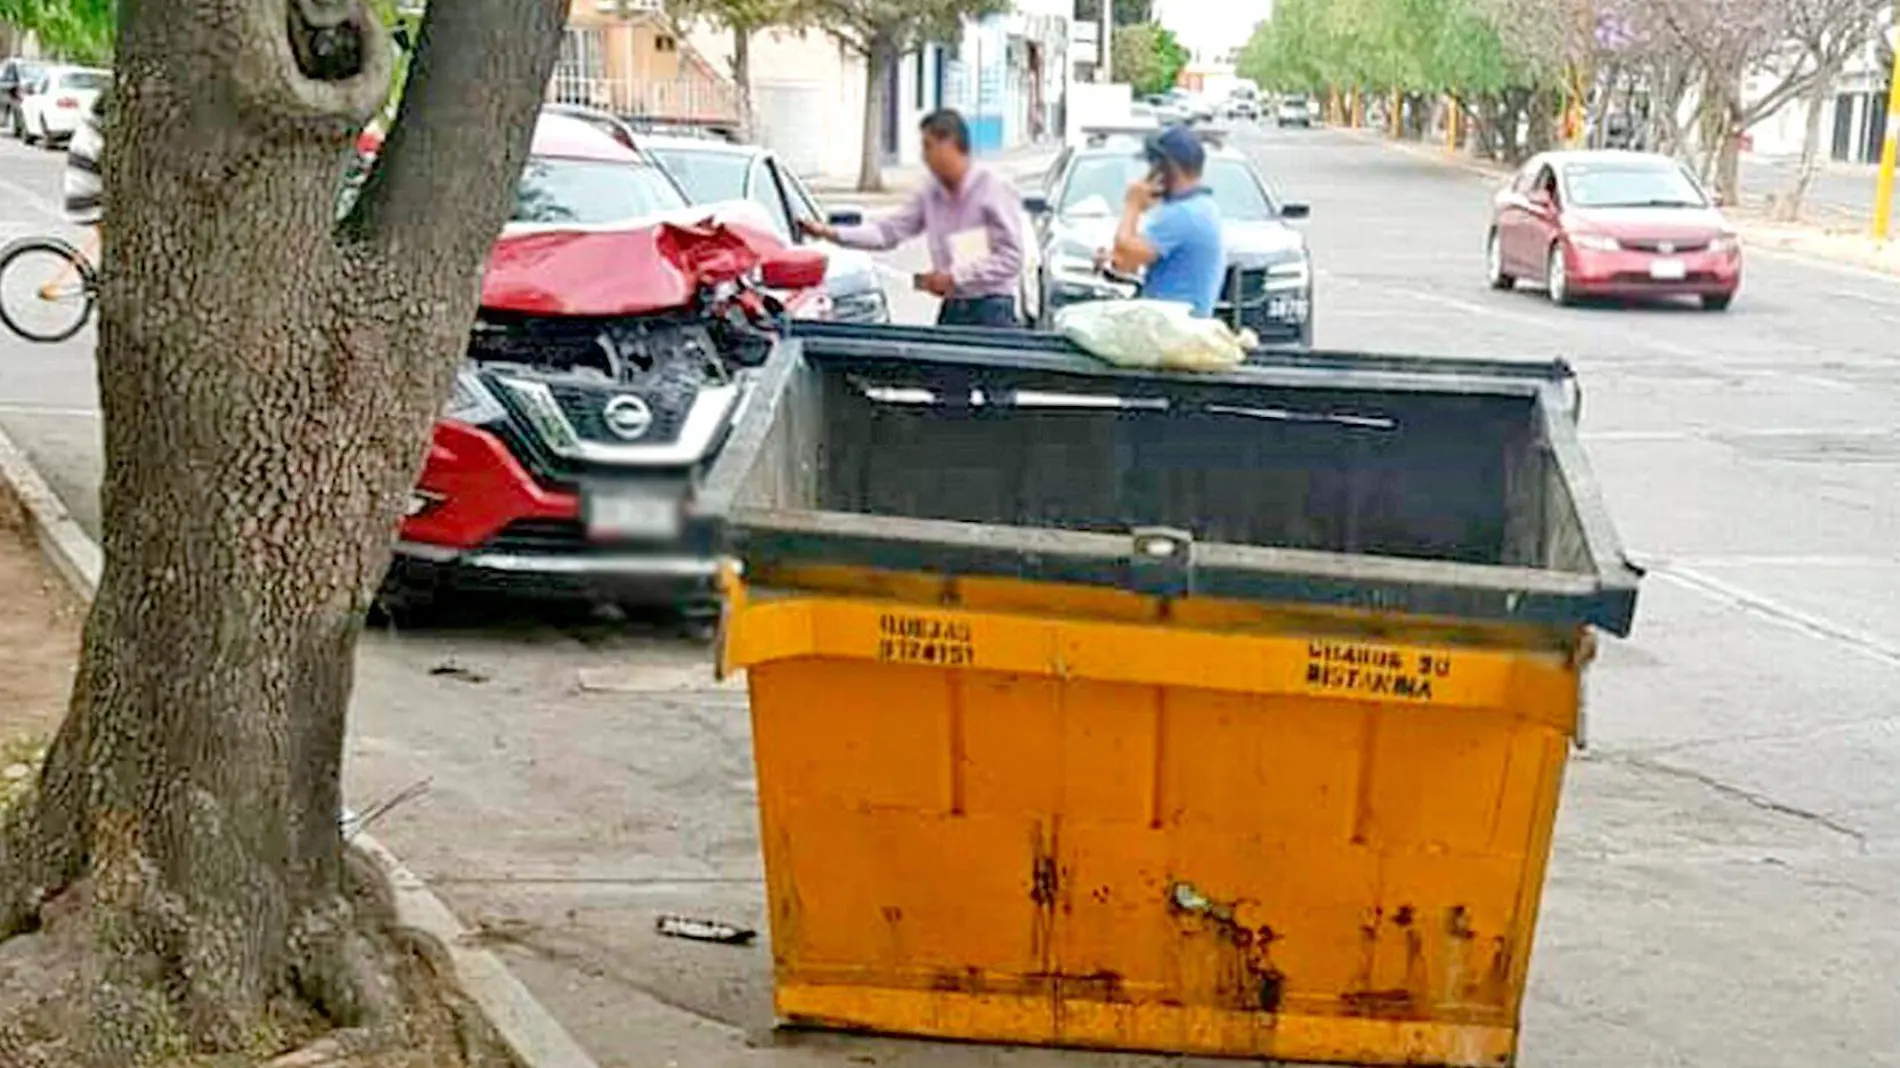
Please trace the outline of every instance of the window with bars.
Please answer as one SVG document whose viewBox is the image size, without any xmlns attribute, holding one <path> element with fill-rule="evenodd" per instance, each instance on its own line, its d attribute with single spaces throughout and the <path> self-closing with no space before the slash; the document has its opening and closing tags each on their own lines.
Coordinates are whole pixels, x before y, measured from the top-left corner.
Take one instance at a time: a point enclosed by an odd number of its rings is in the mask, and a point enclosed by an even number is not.
<svg viewBox="0 0 1900 1068">
<path fill-rule="evenodd" d="M 562 103 L 592 105 L 596 103 L 597 89 L 605 78 L 604 44 L 602 31 L 594 28 L 569 27 L 565 32 L 553 75 L 553 98 Z"/>
</svg>

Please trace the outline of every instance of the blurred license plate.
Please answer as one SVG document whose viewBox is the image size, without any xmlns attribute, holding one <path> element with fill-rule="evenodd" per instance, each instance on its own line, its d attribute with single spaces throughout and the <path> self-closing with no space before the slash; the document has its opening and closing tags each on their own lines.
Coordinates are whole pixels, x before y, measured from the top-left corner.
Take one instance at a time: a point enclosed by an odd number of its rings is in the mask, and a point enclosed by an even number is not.
<svg viewBox="0 0 1900 1068">
<path fill-rule="evenodd" d="M 677 537 L 681 528 L 681 501 L 675 496 L 663 491 L 624 489 L 600 489 L 589 493 L 585 499 L 585 521 L 590 539 L 598 541 L 625 540 L 662 540 Z"/>
<path fill-rule="evenodd" d="M 1681 259 L 1659 259 L 1652 262 L 1650 266 L 1650 276 L 1656 280 L 1683 280 L 1686 276 L 1686 264 Z"/>
<path fill-rule="evenodd" d="M 1278 320 L 1301 322 L 1306 318 L 1308 311 L 1308 303 L 1305 298 L 1274 298 L 1268 303 L 1268 317 Z"/>
</svg>

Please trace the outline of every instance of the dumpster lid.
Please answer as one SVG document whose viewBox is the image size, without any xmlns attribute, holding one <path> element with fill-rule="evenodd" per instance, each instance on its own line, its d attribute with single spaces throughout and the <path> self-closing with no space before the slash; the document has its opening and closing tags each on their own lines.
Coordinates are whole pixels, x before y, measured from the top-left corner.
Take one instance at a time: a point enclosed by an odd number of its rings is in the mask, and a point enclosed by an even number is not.
<svg viewBox="0 0 1900 1068">
<path fill-rule="evenodd" d="M 1622 636 L 1630 632 L 1640 571 L 1625 559 L 1576 437 L 1571 414 L 1579 403 L 1572 369 L 1561 360 L 1530 361 L 1262 350 L 1244 366 L 1223 373 L 1153 373 L 1114 368 L 1049 335 L 981 330 L 800 323 L 760 374 L 759 391 L 701 490 L 701 512 L 718 520 L 726 544 L 752 567 L 827 564 L 1135 589 L 1161 596 L 1198 596 L 1390 611 L 1425 616 L 1557 625 L 1593 625 Z M 829 379 L 872 377 L 884 385 L 955 383 L 960 388 L 1061 391 L 1065 387 L 1107 388 L 1135 403 L 1205 404 L 1210 396 L 1248 397 L 1294 393 L 1344 406 L 1373 395 L 1520 400 L 1562 499 L 1566 546 L 1577 561 L 1568 567 L 1507 565 L 1195 539 L 1185 531 L 1169 531 L 1175 551 L 1154 555 L 1149 530 L 1107 532 L 857 511 L 768 499 L 748 490 L 794 382 L 815 375 Z"/>
</svg>

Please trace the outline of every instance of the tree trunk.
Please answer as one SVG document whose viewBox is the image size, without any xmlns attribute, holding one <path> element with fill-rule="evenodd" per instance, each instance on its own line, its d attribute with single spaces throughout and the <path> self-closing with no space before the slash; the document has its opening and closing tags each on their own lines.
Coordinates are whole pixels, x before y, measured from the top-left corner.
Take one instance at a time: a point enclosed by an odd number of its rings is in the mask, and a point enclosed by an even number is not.
<svg viewBox="0 0 1900 1068">
<path fill-rule="evenodd" d="M 1780 197 L 1775 207 L 1775 217 L 1782 221 L 1795 223 L 1800 218 L 1805 196 L 1820 168 L 1823 112 L 1826 101 L 1832 94 L 1838 70 L 1828 70 L 1811 85 L 1805 96 L 1807 111 L 1800 161 L 1791 185 Z"/>
<path fill-rule="evenodd" d="M 1567 104 L 1561 92 L 1551 89 L 1538 89 L 1527 96 L 1525 103 L 1526 113 L 1524 158 L 1556 147 L 1561 130 L 1560 113 Z"/>
<path fill-rule="evenodd" d="M 746 143 L 754 142 L 755 124 L 750 64 L 751 54 L 751 39 L 755 29 L 751 25 L 738 24 L 733 27 L 733 50 L 731 60 L 740 140 Z"/>
<path fill-rule="evenodd" d="M 1710 162 L 1710 181 L 1729 205 L 1740 205 L 1740 187 L 1739 176 L 1742 141 L 1746 129 L 1742 119 L 1742 109 L 1733 97 L 1726 97 L 1711 110 L 1709 128 L 1714 137 Z"/>
<path fill-rule="evenodd" d="M 883 145 L 889 97 L 891 73 L 900 57 L 894 39 L 884 36 L 871 38 L 870 46 L 865 52 L 867 78 L 860 172 L 857 189 L 861 192 L 872 193 L 882 192 L 884 188 L 882 171 Z"/>
<path fill-rule="evenodd" d="M 359 0 L 182 0 L 121 4 L 116 99 L 108 130 L 104 180 L 114 219 L 105 249 L 97 363 L 107 469 L 102 490 L 104 571 L 86 631 L 71 709 L 51 749 L 35 800 L 0 835 L 0 938 L 40 926 L 53 899 L 80 900 L 101 971 L 84 992 L 91 1033 L 76 1037 L 79 1063 L 131 1065 L 175 1044 L 206 1051 L 246 1049 L 285 1005 L 313 1008 L 344 1026 L 374 1017 L 380 998 L 343 897 L 340 774 L 355 638 L 472 320 L 485 255 L 506 215 L 567 11 L 563 0 L 466 0 L 429 6 L 398 120 L 349 220 L 336 224 L 339 165 L 390 86 L 389 40 Z"/>
</svg>

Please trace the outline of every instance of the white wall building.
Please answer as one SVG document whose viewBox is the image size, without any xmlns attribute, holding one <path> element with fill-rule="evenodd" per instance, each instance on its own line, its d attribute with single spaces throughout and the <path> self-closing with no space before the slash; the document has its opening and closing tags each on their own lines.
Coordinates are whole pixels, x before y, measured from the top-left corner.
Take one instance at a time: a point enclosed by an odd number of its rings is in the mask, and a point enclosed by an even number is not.
<svg viewBox="0 0 1900 1068">
<path fill-rule="evenodd" d="M 1060 136 L 1071 68 L 1068 45 L 1070 0 L 1018 0 L 1015 12 L 965 24 L 960 40 L 927 46 L 902 58 L 891 76 L 882 153 L 887 164 L 918 164 L 917 125 L 926 114 L 941 107 L 957 107 L 969 121 L 976 150 L 989 153 Z M 860 163 L 867 92 L 866 62 L 821 31 L 767 30 L 754 36 L 750 56 L 757 137 L 801 173 L 839 178 L 855 177 Z M 730 76 L 731 33 L 703 26 L 690 35 L 689 42 Z"/>
</svg>

